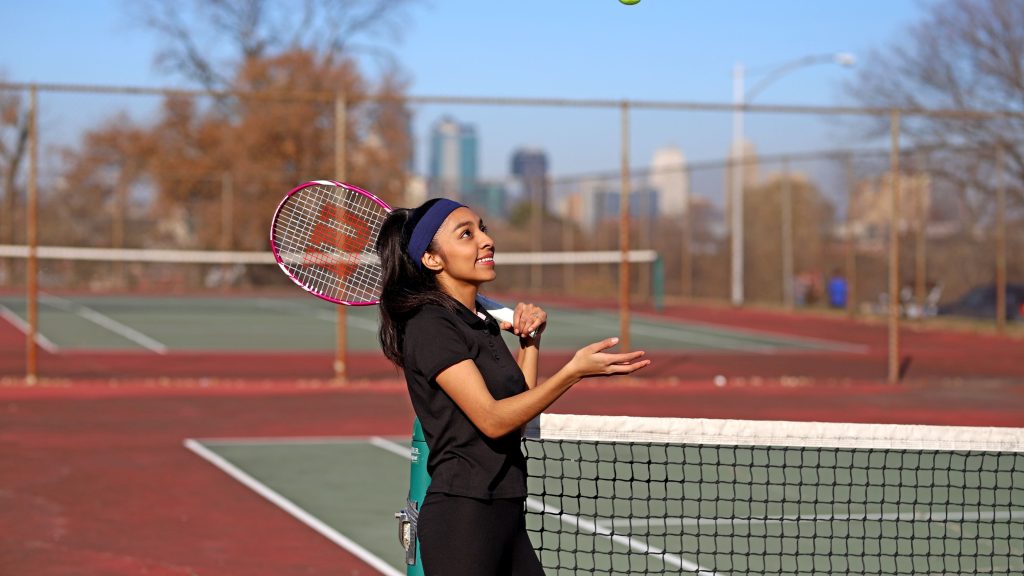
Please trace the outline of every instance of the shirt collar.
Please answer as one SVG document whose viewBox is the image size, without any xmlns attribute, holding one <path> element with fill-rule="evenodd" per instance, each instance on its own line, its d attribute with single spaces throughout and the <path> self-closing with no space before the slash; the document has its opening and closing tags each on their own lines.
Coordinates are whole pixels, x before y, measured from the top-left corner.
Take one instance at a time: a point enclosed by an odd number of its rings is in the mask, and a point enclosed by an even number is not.
<svg viewBox="0 0 1024 576">
<path fill-rule="evenodd" d="M 485 310 L 477 303 L 476 311 L 472 311 L 464 306 L 458 306 L 458 316 L 464 320 L 468 325 L 475 329 L 486 329 L 490 331 L 497 331 L 499 328 L 497 321 Z M 485 317 L 483 318 L 477 314 L 482 313 Z"/>
</svg>

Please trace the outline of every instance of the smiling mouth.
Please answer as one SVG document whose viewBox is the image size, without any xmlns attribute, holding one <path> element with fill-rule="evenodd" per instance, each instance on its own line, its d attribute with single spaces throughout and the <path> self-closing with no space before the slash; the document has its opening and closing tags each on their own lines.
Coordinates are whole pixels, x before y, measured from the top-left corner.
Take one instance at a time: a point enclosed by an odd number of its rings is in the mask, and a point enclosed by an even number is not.
<svg viewBox="0 0 1024 576">
<path fill-rule="evenodd" d="M 493 264 L 494 262 L 493 256 L 488 256 L 480 258 L 479 258 L 475 261 L 478 263 L 489 264 Z"/>
</svg>

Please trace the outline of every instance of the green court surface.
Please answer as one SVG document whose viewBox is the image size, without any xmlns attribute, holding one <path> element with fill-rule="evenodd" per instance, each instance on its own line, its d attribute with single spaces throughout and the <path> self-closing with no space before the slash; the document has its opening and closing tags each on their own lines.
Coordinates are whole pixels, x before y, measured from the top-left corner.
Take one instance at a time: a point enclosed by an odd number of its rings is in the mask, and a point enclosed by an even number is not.
<svg viewBox="0 0 1024 576">
<path fill-rule="evenodd" d="M 999 471 L 977 475 L 970 472 L 975 462 L 947 463 L 981 488 L 952 491 L 940 486 L 959 486 L 955 473 L 913 470 L 923 456 L 905 452 L 886 456 L 884 477 L 857 471 L 858 460 L 875 456 L 835 450 L 796 459 L 779 451 L 728 450 L 715 457 L 707 447 L 672 447 L 662 455 L 643 453 L 654 465 L 615 463 L 617 448 L 580 445 L 560 451 L 557 466 L 542 473 L 532 459 L 528 527 L 549 574 L 612 573 L 744 574 L 847 573 L 1024 573 L 1024 511 L 1018 502 L 990 500 L 986 488 L 1018 483 L 1020 471 Z M 384 575 L 405 574 L 394 513 L 403 506 L 409 479 L 408 439 L 363 438 L 251 439 L 186 441 L 187 447 L 323 535 L 355 554 Z M 571 497 L 556 497 L 561 476 L 577 477 Z M 600 463 L 585 463 L 596 455 Z"/>
<path fill-rule="evenodd" d="M 155 352 L 211 350 L 222 351 L 266 350 L 329 351 L 334 349 L 337 306 L 306 295 L 267 298 L 199 297 L 161 298 L 121 296 L 64 297 L 44 294 L 39 301 L 39 331 L 44 341 L 56 349 L 151 350 Z M 634 349 L 688 351 L 696 353 L 733 352 L 760 354 L 807 351 L 857 351 L 861 348 L 837 342 L 712 326 L 644 315 L 633 315 L 630 327 Z M 543 344 L 550 349 L 576 349 L 588 343 L 618 334 L 620 325 L 617 311 L 546 306 L 550 319 Z M 347 307 L 348 348 L 354 351 L 377 350 L 377 307 Z M 0 296 L 0 325 L 10 329 L 25 322 L 27 305 L 23 297 Z M 511 346 L 514 342 L 513 336 L 505 334 Z"/>
<path fill-rule="evenodd" d="M 244 440 L 187 442 L 186 446 L 294 516 L 314 530 L 356 555 L 383 574 L 404 574 L 404 552 L 398 542 L 396 512 L 403 507 L 408 491 L 410 467 L 408 439 L 355 438 L 349 439 Z"/>
</svg>

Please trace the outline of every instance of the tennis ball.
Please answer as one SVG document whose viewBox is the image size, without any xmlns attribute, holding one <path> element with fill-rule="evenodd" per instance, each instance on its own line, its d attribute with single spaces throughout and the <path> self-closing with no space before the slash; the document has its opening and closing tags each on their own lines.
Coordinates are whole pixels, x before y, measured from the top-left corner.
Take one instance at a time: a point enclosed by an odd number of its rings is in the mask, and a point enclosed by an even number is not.
<svg viewBox="0 0 1024 576">
<path fill-rule="evenodd" d="M 638 4 L 641 0 L 619 0 L 621 4 L 628 5 L 634 5 Z"/>
<path fill-rule="evenodd" d="M 716 375 L 713 379 L 714 385 L 717 387 L 724 387 L 727 383 L 727 378 L 723 375 Z"/>
</svg>

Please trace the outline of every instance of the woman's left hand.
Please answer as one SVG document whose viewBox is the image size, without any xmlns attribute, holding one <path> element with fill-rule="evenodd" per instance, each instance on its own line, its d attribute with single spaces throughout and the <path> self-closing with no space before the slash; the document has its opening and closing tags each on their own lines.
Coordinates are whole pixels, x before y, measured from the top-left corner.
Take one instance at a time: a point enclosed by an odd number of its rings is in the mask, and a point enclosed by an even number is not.
<svg viewBox="0 0 1024 576">
<path fill-rule="evenodd" d="M 520 337 L 521 344 L 525 346 L 539 341 L 541 334 L 546 327 L 547 313 L 540 307 L 530 303 L 524 303 L 520 302 L 515 306 L 513 321 L 511 324 L 503 323 L 501 327 L 512 332 Z"/>
</svg>

